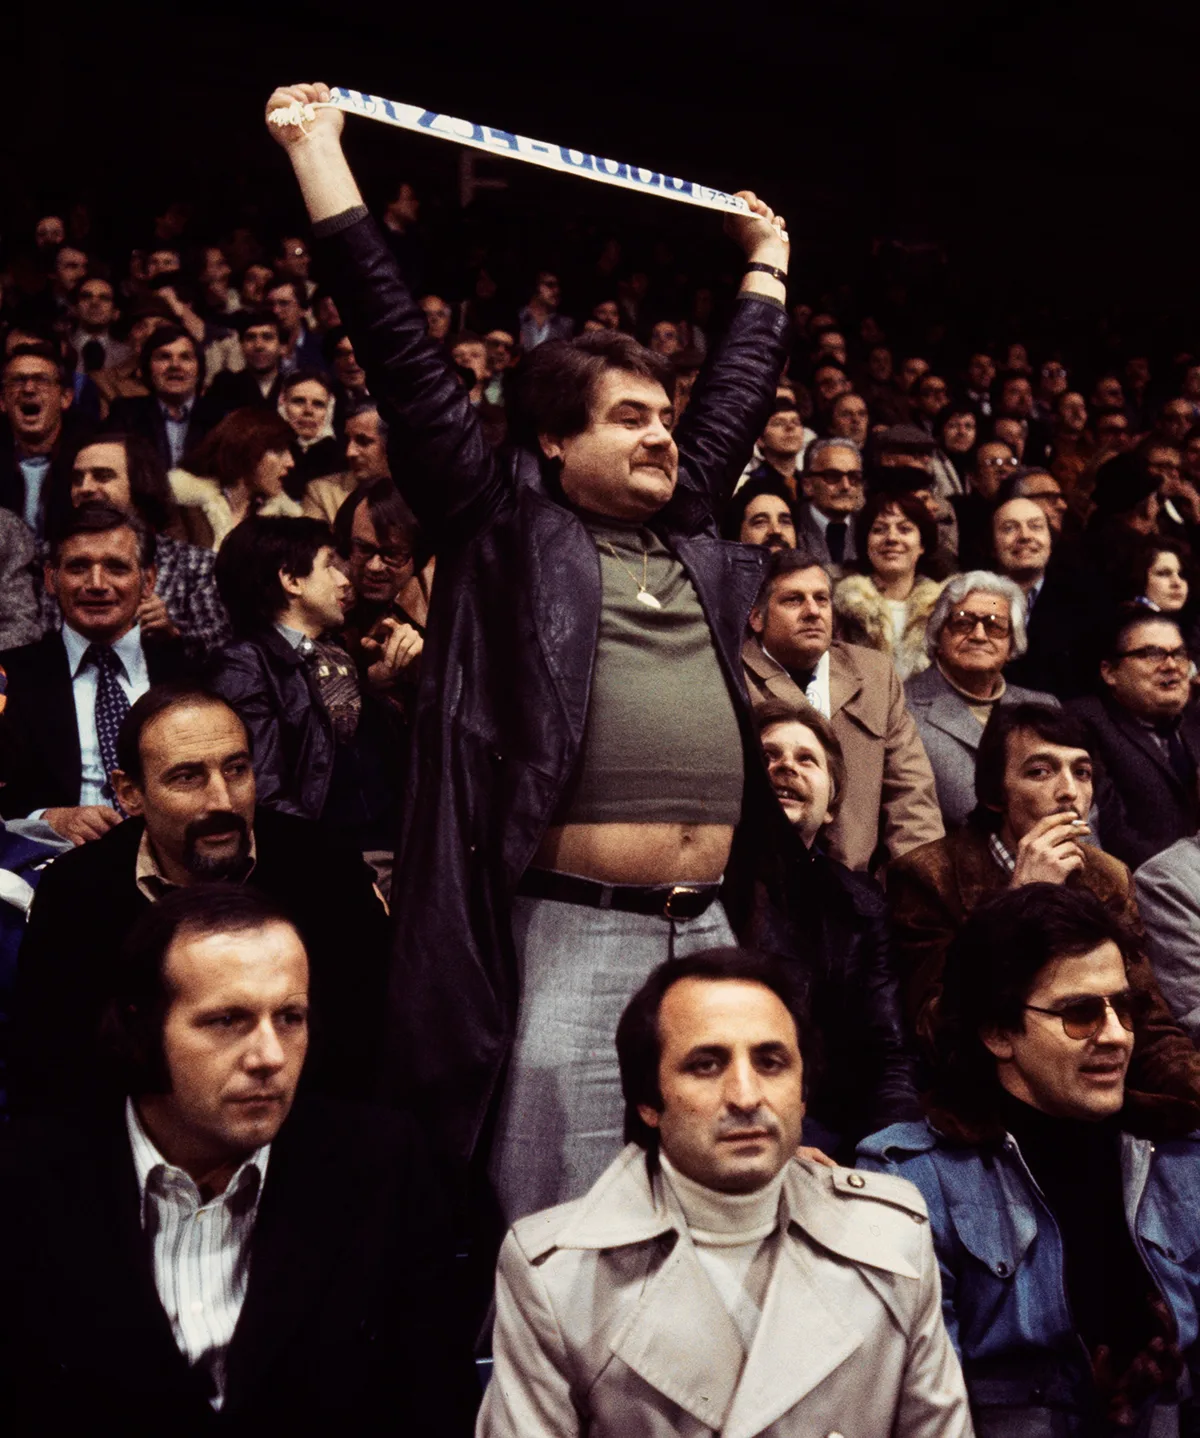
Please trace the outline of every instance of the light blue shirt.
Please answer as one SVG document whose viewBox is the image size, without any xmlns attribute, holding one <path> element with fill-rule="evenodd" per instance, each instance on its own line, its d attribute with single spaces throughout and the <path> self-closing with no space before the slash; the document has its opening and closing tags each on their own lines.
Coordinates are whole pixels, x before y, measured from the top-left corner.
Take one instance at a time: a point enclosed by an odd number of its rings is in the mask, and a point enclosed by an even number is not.
<svg viewBox="0 0 1200 1438">
<path fill-rule="evenodd" d="M 170 458 L 170 468 L 178 468 L 182 462 L 186 445 L 191 414 L 193 409 L 194 401 L 190 401 L 182 407 L 181 418 L 174 418 L 160 400 L 159 407 L 164 421 Z"/>
<path fill-rule="evenodd" d="M 51 462 L 48 456 L 30 456 L 17 461 L 24 480 L 24 520 L 37 537 L 41 539 L 44 533 L 43 514 L 43 490 L 50 471 Z"/>
<path fill-rule="evenodd" d="M 91 642 L 64 622 L 61 632 L 71 674 L 81 756 L 81 785 L 79 805 L 109 805 L 103 791 L 106 780 L 95 723 L 95 707 L 99 673 L 94 664 L 83 665 L 83 660 Z M 122 665 L 118 680 L 131 705 L 149 689 L 150 681 L 140 635 L 140 625 L 136 625 L 111 647 Z"/>
<path fill-rule="evenodd" d="M 311 639 L 302 632 L 278 622 L 274 626 L 279 634 L 296 650 L 305 657 L 312 652 L 313 645 Z"/>
</svg>

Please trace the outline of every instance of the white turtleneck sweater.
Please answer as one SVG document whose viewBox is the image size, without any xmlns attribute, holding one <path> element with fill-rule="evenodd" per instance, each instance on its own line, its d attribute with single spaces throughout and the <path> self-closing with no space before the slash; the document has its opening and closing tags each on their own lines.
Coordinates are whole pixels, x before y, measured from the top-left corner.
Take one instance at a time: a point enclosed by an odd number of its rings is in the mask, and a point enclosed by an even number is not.
<svg viewBox="0 0 1200 1438">
<path fill-rule="evenodd" d="M 759 1322 L 777 1248 L 780 1196 L 784 1178 L 783 1170 L 761 1190 L 745 1194 L 729 1194 L 712 1190 L 683 1175 L 660 1150 L 660 1168 L 682 1208 L 698 1259 L 749 1351 Z"/>
</svg>

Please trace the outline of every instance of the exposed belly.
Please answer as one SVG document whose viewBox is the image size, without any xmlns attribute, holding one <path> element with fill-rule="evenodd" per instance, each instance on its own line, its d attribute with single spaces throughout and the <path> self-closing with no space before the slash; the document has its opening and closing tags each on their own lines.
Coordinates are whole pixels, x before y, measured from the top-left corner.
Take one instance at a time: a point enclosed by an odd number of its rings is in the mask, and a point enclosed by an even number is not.
<svg viewBox="0 0 1200 1438">
<path fill-rule="evenodd" d="M 535 867 L 576 874 L 607 883 L 640 885 L 715 881 L 722 876 L 729 856 L 733 833 L 733 826 L 712 824 L 650 823 L 567 824 L 547 831 L 532 862 Z"/>
</svg>

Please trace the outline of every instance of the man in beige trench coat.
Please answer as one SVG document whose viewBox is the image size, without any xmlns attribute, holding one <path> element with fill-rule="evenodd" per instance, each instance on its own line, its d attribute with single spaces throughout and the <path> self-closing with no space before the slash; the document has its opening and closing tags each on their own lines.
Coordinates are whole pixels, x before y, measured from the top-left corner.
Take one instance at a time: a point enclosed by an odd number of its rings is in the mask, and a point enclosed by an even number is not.
<svg viewBox="0 0 1200 1438">
<path fill-rule="evenodd" d="M 961 1370 L 942 1323 L 939 1275 L 923 1201 L 912 1185 L 795 1157 L 803 1115 L 802 1011 L 791 974 L 769 960 L 739 950 L 720 949 L 668 961 L 651 975 L 622 1017 L 617 1039 L 629 1144 L 585 1197 L 518 1221 L 505 1240 L 498 1269 L 494 1372 L 479 1418 L 477 1438 L 705 1438 L 962 1438 L 973 1433 Z"/>
</svg>

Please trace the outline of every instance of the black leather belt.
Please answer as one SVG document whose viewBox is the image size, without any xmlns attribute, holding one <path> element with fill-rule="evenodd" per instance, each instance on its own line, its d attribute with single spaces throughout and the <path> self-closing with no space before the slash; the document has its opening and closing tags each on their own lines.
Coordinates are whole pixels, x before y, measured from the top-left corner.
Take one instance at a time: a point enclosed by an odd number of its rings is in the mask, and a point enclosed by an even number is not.
<svg viewBox="0 0 1200 1438">
<path fill-rule="evenodd" d="M 610 885 L 577 876 L 535 868 L 526 870 L 516 890 L 521 895 L 577 904 L 600 909 L 659 916 L 674 920 L 688 920 L 702 915 L 718 896 L 720 884 L 628 885 Z"/>
</svg>

